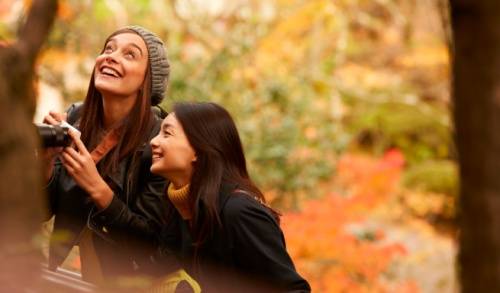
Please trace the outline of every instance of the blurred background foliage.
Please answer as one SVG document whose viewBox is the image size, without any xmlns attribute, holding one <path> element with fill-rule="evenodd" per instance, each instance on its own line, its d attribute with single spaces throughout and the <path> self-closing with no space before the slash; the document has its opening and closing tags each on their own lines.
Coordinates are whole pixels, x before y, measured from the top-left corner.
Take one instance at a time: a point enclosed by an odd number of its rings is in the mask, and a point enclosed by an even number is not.
<svg viewBox="0 0 500 293">
<path fill-rule="evenodd" d="M 398 187 L 390 191 L 390 197 L 382 189 L 372 196 L 387 200 L 386 205 L 399 207 L 386 211 L 421 219 L 435 228 L 440 227 L 453 232 L 454 202 L 458 185 L 449 109 L 450 105 L 449 80 L 449 31 L 447 7 L 444 0 L 214 0 L 61 0 L 58 18 L 38 67 L 40 96 L 57 95 L 61 97 L 61 109 L 84 98 L 93 65 L 106 37 L 117 28 L 130 24 L 142 25 L 157 33 L 166 43 L 172 66 L 170 85 L 163 106 L 168 112 L 173 102 L 189 100 L 218 102 L 227 107 L 236 120 L 245 148 L 252 176 L 263 189 L 272 205 L 292 215 L 301 211 L 307 215 L 311 203 L 322 199 L 327 207 L 332 192 L 341 197 L 351 196 L 338 181 L 349 170 L 337 168 L 340 161 L 351 156 L 378 160 L 395 151 L 401 154 L 403 164 L 399 166 Z M 0 38 L 4 41 L 12 40 L 31 0 L 3 0 L 0 4 Z M 372 161 L 363 159 L 352 168 L 362 170 Z M 366 191 L 376 187 L 377 178 L 363 185 Z M 328 214 L 338 213 L 343 206 L 331 205 Z M 365 282 L 353 273 L 350 281 L 360 283 Z M 404 283 L 405 290 L 415 288 L 411 283 Z M 362 183 L 349 181 L 353 187 Z M 350 246 L 350 240 L 341 245 Z"/>
</svg>

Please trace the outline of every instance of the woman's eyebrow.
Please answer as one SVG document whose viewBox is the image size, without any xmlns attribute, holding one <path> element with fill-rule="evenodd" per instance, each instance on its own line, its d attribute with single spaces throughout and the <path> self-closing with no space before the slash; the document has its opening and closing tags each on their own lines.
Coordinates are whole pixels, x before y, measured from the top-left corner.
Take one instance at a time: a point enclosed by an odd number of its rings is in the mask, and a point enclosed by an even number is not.
<svg viewBox="0 0 500 293">
<path fill-rule="evenodd" d="M 168 128 L 173 128 L 173 125 L 168 123 L 164 123 L 162 126 L 162 130 L 166 130 Z"/>
<path fill-rule="evenodd" d="M 134 43 L 127 43 L 129 44 L 126 44 L 134 47 L 138 49 L 142 57 L 143 53 L 142 50 L 139 46 Z"/>
<path fill-rule="evenodd" d="M 113 37 L 114 38 L 110 38 L 106 43 L 106 45 L 110 43 L 116 43 L 116 39 Z"/>
</svg>

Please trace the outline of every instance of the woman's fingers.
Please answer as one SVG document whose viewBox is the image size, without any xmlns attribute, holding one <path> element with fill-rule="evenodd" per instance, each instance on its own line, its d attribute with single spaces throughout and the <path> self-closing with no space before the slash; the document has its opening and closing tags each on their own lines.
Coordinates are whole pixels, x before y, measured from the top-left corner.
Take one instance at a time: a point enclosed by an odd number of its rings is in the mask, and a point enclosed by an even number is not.
<svg viewBox="0 0 500 293">
<path fill-rule="evenodd" d="M 58 113 L 53 111 L 49 111 L 49 114 L 44 117 L 43 122 L 43 123 L 53 125 L 59 125 L 62 121 L 66 121 L 67 115 L 67 113 Z"/>
<path fill-rule="evenodd" d="M 68 132 L 74 142 L 76 147 L 80 153 L 86 155 L 90 156 L 90 154 L 84 144 L 81 140 L 76 132 L 71 129 Z"/>
<path fill-rule="evenodd" d="M 61 159 L 63 163 L 64 168 L 67 170 L 70 175 L 74 176 L 75 172 L 75 169 L 68 164 L 67 163 L 61 156 Z"/>
<path fill-rule="evenodd" d="M 76 162 L 79 164 L 81 164 L 83 163 L 83 159 L 81 154 L 76 151 L 76 150 L 71 147 L 65 147 L 63 153 L 63 154 L 67 154 L 69 156 Z"/>
<path fill-rule="evenodd" d="M 56 120 L 60 122 L 65 121 L 66 119 L 67 114 L 65 113 L 60 113 L 53 111 L 49 111 L 49 115 L 55 119 Z"/>
<path fill-rule="evenodd" d="M 78 162 L 65 150 L 62 154 L 62 158 L 64 166 L 67 168 L 71 169 L 71 172 L 75 171 L 74 170 L 79 168 L 80 164 L 79 162 Z"/>
<path fill-rule="evenodd" d="M 43 120 L 43 123 L 53 125 L 59 125 L 60 123 L 60 121 L 58 121 L 53 117 L 50 115 L 46 115 Z"/>
<path fill-rule="evenodd" d="M 96 186 L 104 182 L 100 176 L 98 172 L 94 162 L 91 156 L 83 154 L 71 147 L 66 147 L 61 155 L 61 159 L 63 164 L 67 171 L 78 185 L 90 194 L 96 191 Z M 86 151 L 86 149 L 82 149 L 82 151 Z"/>
</svg>

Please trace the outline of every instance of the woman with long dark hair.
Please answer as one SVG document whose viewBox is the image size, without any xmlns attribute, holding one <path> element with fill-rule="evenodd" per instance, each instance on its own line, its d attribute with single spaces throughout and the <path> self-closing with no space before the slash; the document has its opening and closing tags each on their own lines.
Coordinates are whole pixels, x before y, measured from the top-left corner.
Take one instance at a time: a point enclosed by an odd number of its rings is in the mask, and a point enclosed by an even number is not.
<svg viewBox="0 0 500 293">
<path fill-rule="evenodd" d="M 167 222 L 161 234 L 160 249 L 166 256 L 177 255 L 189 273 L 200 282 L 203 291 L 212 290 L 216 292 L 242 290 L 310 291 L 309 284 L 296 272 L 293 263 L 286 250 L 284 237 L 279 225 L 279 214 L 266 204 L 264 196 L 251 179 L 248 173 L 242 145 L 235 125 L 229 113 L 223 108 L 214 103 L 178 103 L 164 120 L 159 133 L 151 142 L 153 158 L 151 172 L 171 181 L 166 191 L 168 209 L 167 214 Z"/>
<path fill-rule="evenodd" d="M 54 228 L 49 247 L 49 268 L 54 270 L 63 263 L 73 246 L 79 245 L 83 279 L 95 283 L 101 283 L 119 276 L 135 274 L 143 262 L 156 247 L 155 237 L 164 222 L 165 211 L 162 193 L 166 183 L 163 178 L 150 173 L 151 155 L 149 140 L 158 133 L 161 119 L 153 107 L 161 102 L 168 80 L 170 69 L 163 42 L 151 32 L 139 26 L 130 26 L 112 33 L 106 40 L 103 48 L 95 63 L 85 100 L 82 104 L 73 104 L 65 114 L 51 113 L 45 117 L 44 122 L 56 125 L 66 120 L 81 132 L 81 138 L 76 132 L 70 131 L 75 146 L 62 149 L 50 149 L 46 151 L 49 204 L 51 216 L 55 216 Z"/>
</svg>

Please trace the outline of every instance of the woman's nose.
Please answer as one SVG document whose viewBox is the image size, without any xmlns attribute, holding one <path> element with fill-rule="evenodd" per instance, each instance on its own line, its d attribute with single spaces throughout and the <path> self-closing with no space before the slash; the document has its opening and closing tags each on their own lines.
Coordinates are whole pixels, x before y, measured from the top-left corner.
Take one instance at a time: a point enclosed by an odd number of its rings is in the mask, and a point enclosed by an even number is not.
<svg viewBox="0 0 500 293">
<path fill-rule="evenodd" d="M 156 136 L 155 137 L 151 139 L 150 144 L 152 147 L 156 147 L 157 145 L 157 139 L 158 135 Z"/>
<path fill-rule="evenodd" d="M 105 58 L 105 61 L 109 63 L 116 63 L 115 57 L 114 59 L 111 55 L 107 55 Z"/>
</svg>

